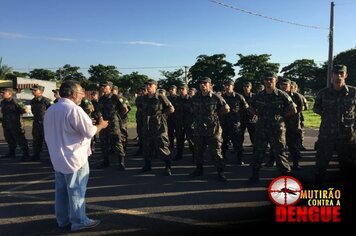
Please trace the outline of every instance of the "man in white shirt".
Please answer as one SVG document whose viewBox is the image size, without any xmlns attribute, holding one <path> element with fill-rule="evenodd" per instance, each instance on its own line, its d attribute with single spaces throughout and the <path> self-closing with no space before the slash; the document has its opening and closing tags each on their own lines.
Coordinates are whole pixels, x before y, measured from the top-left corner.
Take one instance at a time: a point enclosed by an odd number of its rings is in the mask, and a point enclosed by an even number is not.
<svg viewBox="0 0 356 236">
<path fill-rule="evenodd" d="M 44 119 L 44 128 L 45 138 L 48 148 L 52 164 L 55 171 L 55 211 L 57 222 L 59 227 L 67 227 L 70 223 L 72 231 L 95 227 L 100 223 L 100 220 L 93 220 L 88 218 L 86 214 L 85 203 L 85 198 L 86 188 L 89 177 L 89 169 L 88 158 L 91 154 L 91 150 L 90 145 L 92 137 L 101 130 L 107 127 L 109 121 L 100 120 L 96 126 L 92 124 L 92 120 L 89 117 L 79 105 L 84 95 L 83 89 L 78 81 L 65 81 L 60 87 L 59 92 L 61 97 L 58 102 L 53 105 L 46 111 Z"/>
</svg>

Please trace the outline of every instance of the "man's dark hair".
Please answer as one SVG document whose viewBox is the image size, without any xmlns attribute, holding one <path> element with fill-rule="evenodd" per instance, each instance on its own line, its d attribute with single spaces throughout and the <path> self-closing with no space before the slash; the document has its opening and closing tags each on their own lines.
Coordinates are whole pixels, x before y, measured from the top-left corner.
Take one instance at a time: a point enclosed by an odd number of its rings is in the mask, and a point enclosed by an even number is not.
<svg viewBox="0 0 356 236">
<path fill-rule="evenodd" d="M 63 82 L 59 89 L 59 92 L 60 96 L 65 98 L 69 97 L 75 92 L 77 92 L 77 85 L 80 85 L 80 82 L 73 80 L 68 80 L 64 82 Z"/>
</svg>

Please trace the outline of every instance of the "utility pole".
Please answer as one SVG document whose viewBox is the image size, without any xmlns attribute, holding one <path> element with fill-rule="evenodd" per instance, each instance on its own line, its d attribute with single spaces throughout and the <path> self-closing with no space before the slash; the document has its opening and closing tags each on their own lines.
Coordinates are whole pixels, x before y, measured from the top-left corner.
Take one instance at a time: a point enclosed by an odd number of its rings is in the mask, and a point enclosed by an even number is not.
<svg viewBox="0 0 356 236">
<path fill-rule="evenodd" d="M 327 79 L 327 87 L 330 87 L 332 73 L 333 61 L 333 37 L 334 19 L 334 2 L 331 2 L 330 15 L 330 19 L 329 38 L 329 51 L 328 60 Z"/>
<path fill-rule="evenodd" d="M 188 66 L 184 66 L 184 70 L 185 68 L 184 73 L 185 77 L 184 78 L 186 84 L 188 85 Z"/>
</svg>

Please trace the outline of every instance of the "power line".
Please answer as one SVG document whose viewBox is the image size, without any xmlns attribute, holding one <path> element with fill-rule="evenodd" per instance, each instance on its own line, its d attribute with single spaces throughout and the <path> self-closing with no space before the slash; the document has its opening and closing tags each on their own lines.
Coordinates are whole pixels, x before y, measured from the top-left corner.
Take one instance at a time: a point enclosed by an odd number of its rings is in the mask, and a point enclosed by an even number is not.
<svg viewBox="0 0 356 236">
<path fill-rule="evenodd" d="M 212 2 L 234 10 L 242 12 L 248 14 L 260 17 L 271 20 L 276 21 L 282 23 L 298 26 L 308 28 L 316 29 L 329 30 L 329 28 L 316 26 L 301 24 L 285 20 L 272 17 L 249 11 L 239 8 L 214 0 L 209 0 Z"/>
<path fill-rule="evenodd" d="M 120 68 L 118 67 L 115 69 L 122 70 L 133 70 L 138 69 L 136 70 L 143 69 L 158 69 L 175 68 L 184 68 L 184 66 L 158 66 L 154 67 L 124 67 Z M 25 68 L 13 68 L 13 70 L 29 70 L 40 69 L 55 70 L 62 69 L 62 67 L 44 67 L 46 68 L 40 67 L 42 68 L 36 67 L 27 67 Z M 79 70 L 88 70 L 92 67 L 80 67 Z"/>
</svg>

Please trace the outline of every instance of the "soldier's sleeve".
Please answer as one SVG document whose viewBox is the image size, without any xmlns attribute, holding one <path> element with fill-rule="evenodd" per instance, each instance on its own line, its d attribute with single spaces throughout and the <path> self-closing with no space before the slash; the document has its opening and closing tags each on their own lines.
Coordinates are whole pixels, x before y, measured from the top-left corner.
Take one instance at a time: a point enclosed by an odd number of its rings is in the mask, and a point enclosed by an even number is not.
<svg viewBox="0 0 356 236">
<path fill-rule="evenodd" d="M 218 114 L 221 115 L 225 114 L 229 112 L 230 112 L 230 108 L 229 106 L 223 97 L 219 96 L 216 96 L 218 100 L 217 106 L 218 110 Z"/>
<path fill-rule="evenodd" d="M 127 107 L 125 103 L 124 105 L 123 99 L 118 97 L 119 96 L 115 96 L 115 98 L 117 105 L 117 110 L 118 110 L 121 115 L 122 113 L 122 115 L 127 113 L 128 112 L 128 108 Z"/>
<path fill-rule="evenodd" d="M 303 106 L 303 111 L 304 111 L 308 110 L 309 106 L 308 107 L 308 102 L 305 96 L 301 95 L 303 102 L 304 108 Z"/>
<path fill-rule="evenodd" d="M 249 105 L 246 100 L 242 95 L 239 95 L 241 100 L 241 106 L 242 110 L 246 111 L 247 109 L 248 111 Z"/>
<path fill-rule="evenodd" d="M 317 95 L 317 96 L 314 103 L 313 112 L 318 114 L 321 115 L 322 113 L 322 92 L 319 92 Z"/>
<path fill-rule="evenodd" d="M 159 95 L 159 97 L 162 103 L 163 107 L 163 112 L 167 115 L 172 114 L 175 110 L 174 106 L 172 104 L 167 97 L 163 95 Z"/>
<path fill-rule="evenodd" d="M 302 112 L 304 107 L 304 103 L 300 95 L 299 94 L 295 94 L 297 95 L 296 98 L 297 98 L 295 102 L 297 106 L 296 109 L 297 109 L 297 113 L 298 113 Z"/>
<path fill-rule="evenodd" d="M 281 92 L 283 101 L 284 99 L 284 112 L 283 116 L 285 117 L 289 117 L 297 113 L 296 105 L 293 101 L 291 97 L 286 93 L 285 92 Z"/>
</svg>

